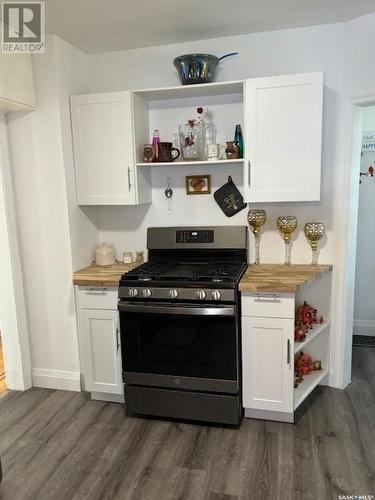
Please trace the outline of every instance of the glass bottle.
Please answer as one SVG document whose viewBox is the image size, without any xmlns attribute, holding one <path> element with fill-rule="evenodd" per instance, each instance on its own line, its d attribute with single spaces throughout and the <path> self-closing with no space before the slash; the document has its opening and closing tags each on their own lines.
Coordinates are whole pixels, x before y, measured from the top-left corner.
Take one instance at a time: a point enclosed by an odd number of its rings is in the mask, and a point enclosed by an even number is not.
<svg viewBox="0 0 375 500">
<path fill-rule="evenodd" d="M 216 144 L 216 134 L 217 132 L 215 124 L 213 120 L 213 116 L 212 112 L 208 109 L 207 109 L 203 116 L 203 120 L 205 128 L 205 131 L 206 145 L 211 145 Z"/>
<path fill-rule="evenodd" d="M 159 158 L 160 139 L 160 135 L 159 130 L 155 129 L 153 133 L 152 147 L 153 151 L 153 162 L 158 162 Z"/>
<path fill-rule="evenodd" d="M 235 130 L 234 141 L 237 145 L 238 149 L 238 158 L 243 158 L 244 152 L 243 136 L 242 135 L 241 125 L 236 125 Z"/>
</svg>

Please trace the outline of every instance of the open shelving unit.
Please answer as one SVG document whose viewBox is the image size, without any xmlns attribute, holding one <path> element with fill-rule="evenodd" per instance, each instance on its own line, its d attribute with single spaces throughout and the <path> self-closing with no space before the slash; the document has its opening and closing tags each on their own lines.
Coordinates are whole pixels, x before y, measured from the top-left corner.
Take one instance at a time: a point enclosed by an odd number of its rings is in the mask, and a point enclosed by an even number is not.
<svg viewBox="0 0 375 500">
<path fill-rule="evenodd" d="M 327 319 L 321 324 L 315 325 L 307 334 L 306 339 L 302 342 L 294 342 L 294 357 L 302 351 L 311 356 L 313 361 L 320 360 L 322 364 L 322 369 L 314 371 L 308 375 L 303 376 L 304 380 L 294 389 L 293 398 L 294 412 L 318 385 L 324 385 L 328 384 L 331 363 L 330 346 L 330 321 Z M 319 280 L 314 282 L 308 286 L 301 289 L 296 296 L 296 305 L 297 307 L 305 301 L 318 309 L 318 315 L 323 315 L 323 318 L 330 318 L 330 284 L 331 276 L 327 275 Z"/>
<path fill-rule="evenodd" d="M 307 337 L 303 342 L 295 342 L 294 345 L 294 354 L 296 354 L 305 349 L 305 347 L 317 337 L 324 332 L 326 332 L 330 324 L 329 320 L 324 322 L 324 323 L 314 326 L 314 328 L 308 332 Z"/>
<path fill-rule="evenodd" d="M 314 389 L 318 385 L 319 385 L 328 374 L 328 370 L 323 368 L 321 370 L 317 370 L 308 375 L 305 375 L 303 380 L 294 391 L 294 410 L 296 410 L 300 405 Z"/>
<path fill-rule="evenodd" d="M 153 130 L 159 129 L 161 141 L 175 142 L 178 136 L 180 125 L 185 125 L 189 119 L 197 119 L 196 107 L 207 108 L 211 110 L 217 131 L 217 144 L 225 145 L 226 141 L 233 140 L 236 125 L 240 124 L 243 128 L 244 114 L 244 81 L 234 81 L 188 86 L 181 86 L 153 89 L 136 90 L 132 92 L 132 103 L 134 119 L 133 129 L 135 162 L 137 167 L 144 167 L 171 166 L 175 167 L 182 166 L 243 166 L 243 159 L 210 161 L 206 160 L 198 161 L 184 161 L 183 158 L 173 162 L 167 162 L 143 163 L 143 146 L 151 142 Z"/>
</svg>

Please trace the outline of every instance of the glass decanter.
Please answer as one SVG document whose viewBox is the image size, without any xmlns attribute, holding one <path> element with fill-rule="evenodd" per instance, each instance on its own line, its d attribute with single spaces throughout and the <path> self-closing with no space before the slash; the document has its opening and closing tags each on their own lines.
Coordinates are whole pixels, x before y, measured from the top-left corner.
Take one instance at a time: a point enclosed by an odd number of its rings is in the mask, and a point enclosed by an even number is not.
<svg viewBox="0 0 375 500">
<path fill-rule="evenodd" d="M 313 222 L 309 222 L 311 223 L 306 223 L 304 229 L 304 233 L 312 249 L 312 265 L 318 265 L 318 243 L 320 239 L 324 236 L 325 231 L 325 227 L 323 223 Z"/>
<path fill-rule="evenodd" d="M 277 219 L 277 227 L 282 236 L 284 240 L 285 246 L 285 265 L 291 265 L 291 238 L 293 233 L 297 227 L 297 218 L 294 216 L 279 216 Z"/>
<path fill-rule="evenodd" d="M 255 252 L 255 259 L 254 264 L 258 265 L 260 262 L 260 229 L 265 223 L 267 218 L 266 215 L 266 211 L 262 209 L 250 209 L 248 213 L 248 222 L 250 226 L 254 236 Z"/>
</svg>

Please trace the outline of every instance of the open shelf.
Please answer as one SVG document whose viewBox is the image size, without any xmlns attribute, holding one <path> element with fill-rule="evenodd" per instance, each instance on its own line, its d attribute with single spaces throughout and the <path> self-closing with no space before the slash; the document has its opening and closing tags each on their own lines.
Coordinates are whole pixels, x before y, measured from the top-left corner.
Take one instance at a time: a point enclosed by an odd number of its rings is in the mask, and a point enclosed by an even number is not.
<svg viewBox="0 0 375 500">
<path fill-rule="evenodd" d="M 158 162 L 138 163 L 135 165 L 140 166 L 149 166 L 153 167 L 160 166 L 193 166 L 198 165 L 196 166 L 203 165 L 221 165 L 234 164 L 243 165 L 244 159 L 224 159 L 222 160 L 217 160 L 213 161 L 205 160 L 189 161 L 185 161 L 163 162 Z"/>
<path fill-rule="evenodd" d="M 302 383 L 301 382 L 295 390 L 294 388 L 294 410 L 296 410 L 300 405 L 307 397 L 313 390 L 323 379 L 328 373 L 328 369 L 320 369 L 322 370 L 313 371 L 311 374 L 304 376 L 304 379 Z"/>
<path fill-rule="evenodd" d="M 231 94 L 243 94 L 244 81 L 232 81 L 230 82 L 217 82 L 204 84 L 186 85 L 182 85 L 153 89 L 140 89 L 133 91 L 136 94 L 148 101 L 165 100 L 184 98 L 200 98 L 208 96 L 219 96 Z"/>
<path fill-rule="evenodd" d="M 313 340 L 327 329 L 330 323 L 329 321 L 328 321 L 321 324 L 317 325 L 311 330 L 309 332 L 307 335 L 306 339 L 302 342 L 295 342 L 294 345 L 294 353 L 296 354 L 302 350 L 304 350 L 305 346 L 307 345 Z"/>
</svg>

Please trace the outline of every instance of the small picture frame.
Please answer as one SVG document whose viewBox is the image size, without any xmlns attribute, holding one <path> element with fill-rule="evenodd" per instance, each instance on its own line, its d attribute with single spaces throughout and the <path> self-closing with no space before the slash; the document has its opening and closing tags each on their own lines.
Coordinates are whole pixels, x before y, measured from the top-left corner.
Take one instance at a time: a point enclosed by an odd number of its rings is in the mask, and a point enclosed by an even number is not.
<svg viewBox="0 0 375 500">
<path fill-rule="evenodd" d="M 195 175 L 193 176 L 186 176 L 186 195 L 202 195 L 211 193 L 211 175 Z"/>
</svg>

